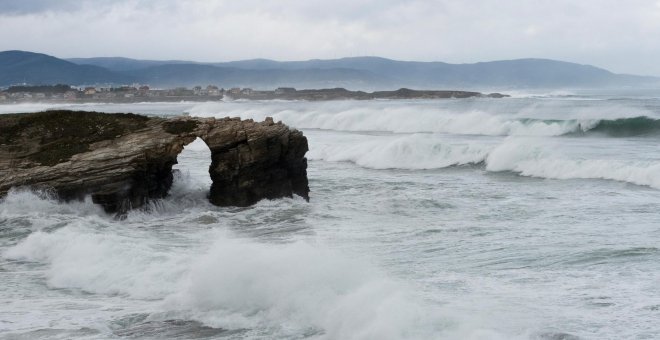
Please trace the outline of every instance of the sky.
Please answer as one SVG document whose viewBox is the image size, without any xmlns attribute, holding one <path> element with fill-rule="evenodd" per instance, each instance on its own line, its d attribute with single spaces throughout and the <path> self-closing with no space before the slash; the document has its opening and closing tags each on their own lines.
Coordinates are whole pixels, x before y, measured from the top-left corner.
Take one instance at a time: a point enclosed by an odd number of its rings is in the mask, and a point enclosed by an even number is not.
<svg viewBox="0 0 660 340">
<path fill-rule="evenodd" d="M 436 61 L 459 63 L 525 58 L 547 58 L 594 65 L 619 73 L 660 76 L 660 0 L 370 0 L 141 0 L 0 0 L 0 50 L 24 50 L 44 53 L 63 58 L 78 57 L 120 56 L 140 59 L 212 61 L 224 61 L 261 58 L 289 60 L 326 59 L 359 56 L 378 56 L 401 60 Z"/>
</svg>

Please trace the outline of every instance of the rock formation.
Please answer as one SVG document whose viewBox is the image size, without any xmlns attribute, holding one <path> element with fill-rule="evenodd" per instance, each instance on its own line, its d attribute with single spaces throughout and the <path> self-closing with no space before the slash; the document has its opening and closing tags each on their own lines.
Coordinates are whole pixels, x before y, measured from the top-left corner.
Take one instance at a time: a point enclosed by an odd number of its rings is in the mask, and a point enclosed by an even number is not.
<svg viewBox="0 0 660 340">
<path fill-rule="evenodd" d="M 197 118 L 183 117 L 171 118 L 149 117 L 131 114 L 112 114 L 76 111 L 47 111 L 35 113 L 0 115 L 0 198 L 14 187 L 29 187 L 49 190 L 64 200 L 80 199 L 89 194 L 95 203 L 101 204 L 107 212 L 123 212 L 143 205 L 150 199 L 165 197 L 173 181 L 172 168 L 184 146 L 199 137 L 208 145 L 213 156 L 209 171 L 213 182 L 208 199 L 214 204 L 221 206 L 248 206 L 264 198 L 271 199 L 299 195 L 308 200 L 309 189 L 306 173 L 307 140 L 301 133 L 269 118 L 262 122 L 232 118 Z"/>
</svg>

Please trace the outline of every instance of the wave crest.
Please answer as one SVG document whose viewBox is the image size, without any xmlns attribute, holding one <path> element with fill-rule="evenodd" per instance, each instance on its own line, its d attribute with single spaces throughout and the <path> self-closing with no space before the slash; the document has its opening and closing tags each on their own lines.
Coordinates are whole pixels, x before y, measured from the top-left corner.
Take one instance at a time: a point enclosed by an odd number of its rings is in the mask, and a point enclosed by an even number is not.
<svg viewBox="0 0 660 340">
<path fill-rule="evenodd" d="M 584 128 L 582 132 L 596 133 L 603 134 L 614 137 L 625 137 L 651 135 L 660 135 L 660 119 L 655 119 L 644 116 L 628 118 L 623 118 L 612 120 L 601 120 L 589 127 Z"/>
<path fill-rule="evenodd" d="M 91 293 L 117 294 L 151 302 L 170 317 L 197 320 L 208 326 L 226 329 L 240 329 L 267 330 L 279 337 L 296 337 L 300 334 L 314 334 L 323 339 L 374 339 L 378 338 L 411 339 L 424 338 L 439 331 L 434 327 L 434 309 L 416 297 L 412 290 L 396 280 L 389 278 L 370 265 L 323 247 L 302 242 L 286 244 L 265 244 L 228 237 L 222 233 L 210 233 L 205 237 L 215 237 L 215 242 L 185 251 L 176 247 L 165 247 L 156 240 L 148 241 L 128 232 L 124 235 L 106 234 L 77 223 L 51 232 L 35 232 L 3 253 L 4 258 L 41 263 L 46 267 L 45 273 L 49 286 L 61 288 L 78 288 Z"/>
<path fill-rule="evenodd" d="M 190 114 L 200 116 L 236 116 L 258 120 L 262 120 L 270 116 L 296 128 L 359 132 L 372 131 L 381 131 L 399 133 L 440 133 L 470 135 L 505 136 L 547 136 L 580 135 L 595 133 L 616 137 L 647 135 L 657 135 L 660 131 L 660 119 L 652 118 L 650 112 L 633 108 L 622 107 L 608 108 L 573 108 L 571 112 L 562 112 L 568 108 L 543 108 L 546 116 L 569 115 L 570 119 L 559 118 L 555 119 L 533 118 L 539 114 L 534 107 L 526 107 L 515 109 L 511 112 L 491 113 L 491 109 L 464 107 L 450 108 L 441 108 L 427 105 L 404 103 L 362 103 L 358 106 L 354 103 L 339 102 L 337 103 L 288 103 L 284 106 L 274 104 L 264 107 L 244 107 L 231 104 L 220 104 L 204 103 L 191 108 Z M 495 111 L 503 111 L 502 107 Z"/>
<path fill-rule="evenodd" d="M 494 172 L 509 171 L 525 176 L 554 179 L 603 179 L 619 181 L 660 189 L 660 163 L 652 161 L 639 161 L 635 162 L 613 159 L 572 159 L 556 152 L 552 145 L 548 145 L 547 140 L 541 141 L 531 138 L 510 137 L 499 144 L 475 144 L 445 143 L 432 135 L 411 135 L 388 141 L 370 141 L 347 146 L 331 146 L 321 147 L 310 153 L 309 158 L 315 160 L 351 162 L 363 167 L 377 169 L 437 169 L 460 165 L 484 165 L 486 170 Z"/>
<path fill-rule="evenodd" d="M 470 144 L 460 144 L 448 145 L 438 142 L 434 136 L 426 134 L 416 134 L 388 141 L 372 141 L 355 144 L 350 146 L 340 145 L 329 146 L 310 150 L 308 157 L 311 160 L 324 160 L 334 162 L 348 161 L 364 167 L 376 169 L 389 169 L 393 168 L 406 169 L 432 169 L 482 162 L 488 154 L 488 148 Z"/>
</svg>

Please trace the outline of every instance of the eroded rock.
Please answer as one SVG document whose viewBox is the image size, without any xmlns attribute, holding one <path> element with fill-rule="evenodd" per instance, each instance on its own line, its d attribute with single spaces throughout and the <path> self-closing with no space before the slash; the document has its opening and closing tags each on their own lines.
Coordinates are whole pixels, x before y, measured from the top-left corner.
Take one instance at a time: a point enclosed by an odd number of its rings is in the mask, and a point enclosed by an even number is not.
<svg viewBox="0 0 660 340">
<path fill-rule="evenodd" d="M 307 141 L 301 132 L 269 119 L 263 122 L 233 118 L 224 119 L 179 117 L 170 119 L 129 114 L 110 114 L 76 111 L 47 111 L 36 113 L 0 115 L 0 196 L 5 195 L 11 187 L 45 188 L 65 200 L 79 199 L 89 195 L 108 212 L 123 212 L 143 205 L 150 199 L 165 197 L 173 182 L 172 167 L 184 146 L 199 137 L 209 146 L 213 157 L 209 171 L 213 182 L 209 197 L 213 204 L 221 206 L 247 206 L 265 198 L 291 197 L 294 193 L 308 200 L 309 191 L 306 170 Z"/>
</svg>

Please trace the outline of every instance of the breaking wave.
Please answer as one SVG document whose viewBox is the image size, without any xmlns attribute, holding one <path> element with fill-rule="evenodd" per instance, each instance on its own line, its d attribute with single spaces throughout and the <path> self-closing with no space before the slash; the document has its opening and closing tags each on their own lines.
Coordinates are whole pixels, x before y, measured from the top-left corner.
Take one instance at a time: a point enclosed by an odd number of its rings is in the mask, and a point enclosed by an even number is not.
<svg viewBox="0 0 660 340">
<path fill-rule="evenodd" d="M 604 134 L 609 136 L 616 137 L 642 136 L 647 135 L 660 135 L 660 120 L 642 116 L 643 117 L 625 118 L 610 120 L 600 120 L 590 128 L 585 129 L 583 132 Z"/>
<path fill-rule="evenodd" d="M 91 293 L 116 295 L 141 300 L 161 310 L 165 318 L 198 321 L 209 327 L 232 330 L 265 330 L 272 336 L 283 338 L 297 337 L 303 334 L 321 339 L 410 339 L 427 338 L 438 332 L 433 308 L 415 296 L 414 290 L 382 273 L 373 266 L 319 245 L 300 241 L 286 244 L 267 244 L 232 237 L 221 231 L 208 231 L 192 242 L 199 245 L 191 248 L 166 246 L 147 231 L 140 231 L 131 226 L 113 225 L 113 232 L 109 233 L 83 222 L 75 222 L 56 230 L 34 232 L 4 253 L 3 258 L 37 263 L 44 266 L 47 283 L 52 288 L 78 289 Z M 151 318 L 159 318 L 156 312 Z"/>
<path fill-rule="evenodd" d="M 492 172 L 509 171 L 525 176 L 553 179 L 602 179 L 620 181 L 660 189 L 660 161 L 628 161 L 612 159 L 572 159 L 556 152 L 552 145 L 528 138 L 518 138 L 510 137 L 499 144 L 444 143 L 432 135 L 416 134 L 387 141 L 371 141 L 345 146 L 328 145 L 309 152 L 309 159 L 339 162 L 351 162 L 363 167 L 377 169 L 436 169 L 462 165 L 479 165 Z"/>
<path fill-rule="evenodd" d="M 363 167 L 377 169 L 393 169 L 393 168 L 414 170 L 443 168 L 458 165 L 475 164 L 483 161 L 488 156 L 489 148 L 475 144 L 448 144 L 440 143 L 434 136 L 426 134 L 416 134 L 387 141 L 379 140 L 353 144 L 349 146 L 343 145 L 331 145 L 317 148 L 313 148 L 309 151 L 308 158 L 312 160 L 322 160 L 334 162 L 340 162 L 344 161 L 351 162 Z"/>
<path fill-rule="evenodd" d="M 660 162 L 646 161 L 629 161 L 605 159 L 575 159 L 565 158 L 540 145 L 524 141 L 508 141 L 492 150 L 485 159 L 486 171 L 511 171 L 524 176 L 554 179 L 601 179 L 618 181 L 660 189 Z"/>
<path fill-rule="evenodd" d="M 221 104 L 206 103 L 197 105 L 190 109 L 189 114 L 197 116 L 237 116 L 261 121 L 268 116 L 297 128 L 356 132 L 377 131 L 399 133 L 439 133 L 469 135 L 508 136 L 550 136 L 599 134 L 615 137 L 654 135 L 660 134 L 660 118 L 655 118 L 652 112 L 636 108 L 620 107 L 573 108 L 565 113 L 566 108 L 518 108 L 509 112 L 505 106 L 497 109 L 501 113 L 491 113 L 488 108 L 443 108 L 419 104 L 413 107 L 393 104 L 383 106 L 379 103 L 367 103 L 359 106 L 354 103 L 316 103 L 314 107 L 304 103 L 271 104 L 265 107 L 243 106 L 229 103 Z M 537 118 L 540 114 L 545 118 Z"/>
</svg>

